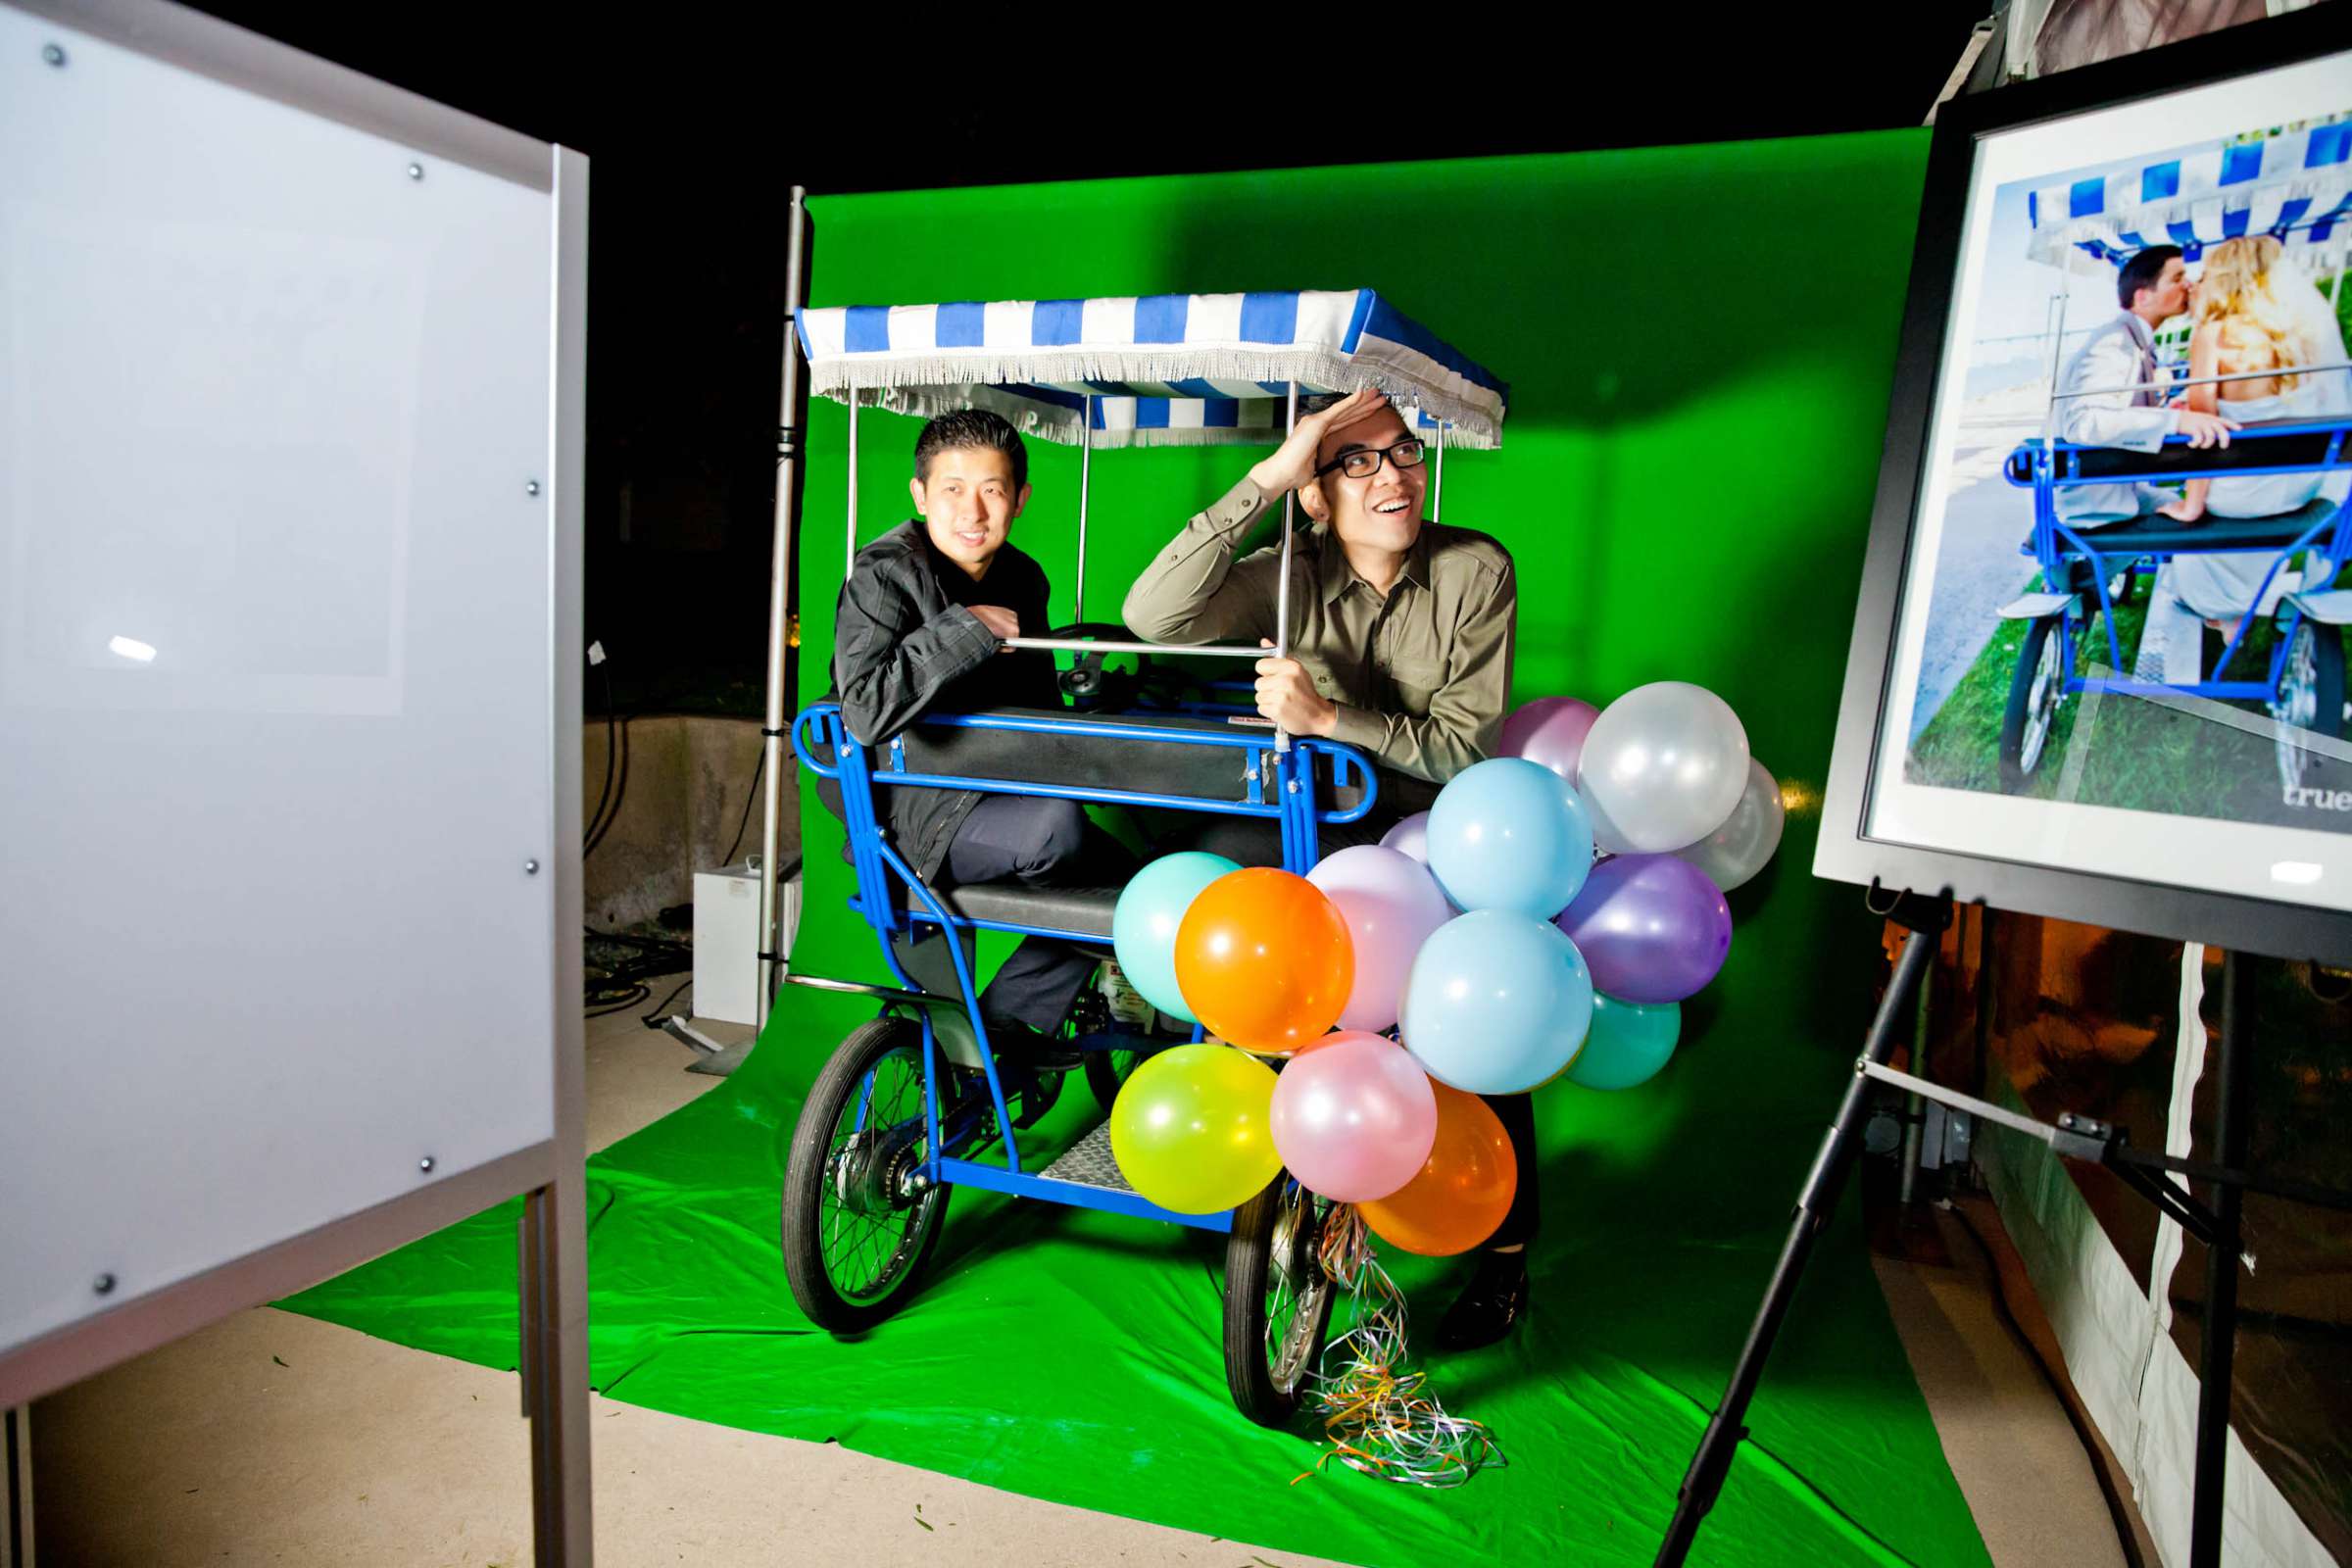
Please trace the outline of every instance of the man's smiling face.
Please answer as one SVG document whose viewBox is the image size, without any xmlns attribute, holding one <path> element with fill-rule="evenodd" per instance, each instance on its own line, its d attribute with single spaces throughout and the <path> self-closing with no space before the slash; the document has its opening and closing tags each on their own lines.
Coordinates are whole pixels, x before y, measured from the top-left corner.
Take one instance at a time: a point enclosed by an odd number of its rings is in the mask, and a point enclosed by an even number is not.
<svg viewBox="0 0 2352 1568">
<path fill-rule="evenodd" d="M 1384 460 L 1369 477 L 1351 478 L 1333 467 L 1318 478 L 1331 529 L 1343 543 L 1388 552 L 1410 550 L 1421 530 L 1427 472 L 1425 467 L 1398 468 L 1393 461 Z M 1392 408 L 1382 412 L 1326 437 L 1315 458 L 1318 469 L 1338 462 L 1351 449 L 1384 450 L 1410 438 L 1404 419 Z"/>
<path fill-rule="evenodd" d="M 1015 486 L 1010 460 L 1002 452 L 986 447 L 950 447 L 932 456 L 926 475 L 910 481 L 912 504 L 924 517 L 929 538 L 936 549 L 975 579 L 983 576 L 1030 494 L 1027 485 Z"/>
</svg>

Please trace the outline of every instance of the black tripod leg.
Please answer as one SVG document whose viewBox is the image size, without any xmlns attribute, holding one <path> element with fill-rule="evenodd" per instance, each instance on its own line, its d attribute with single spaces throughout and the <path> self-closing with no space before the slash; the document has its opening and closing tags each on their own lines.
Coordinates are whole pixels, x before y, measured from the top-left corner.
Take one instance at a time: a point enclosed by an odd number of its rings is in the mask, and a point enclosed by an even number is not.
<svg viewBox="0 0 2352 1568">
<path fill-rule="evenodd" d="M 1746 1435 L 1743 1417 L 1818 1233 L 1833 1212 L 1867 1114 L 1870 1081 L 1857 1070 L 1825 1139 L 1796 1204 L 1790 1231 L 1724 1397 L 1708 1425 L 1679 1492 L 1677 1508 L 1655 1562 L 1656 1568 L 1681 1568 L 1702 1520 L 1715 1503 L 1740 1441 Z M 1896 1030 L 1936 948 L 1940 930 L 1912 931 L 1866 1039 L 1864 1057 L 1882 1065 L 1889 1055 Z"/>
<path fill-rule="evenodd" d="M 2199 1394 L 2194 1447 L 2190 1568 L 2221 1568 L 2224 1487 L 2235 1338 L 2242 1190 L 2235 1182 L 2215 1183 L 2213 1235 L 2208 1248 L 2205 1305 L 2199 1362 Z M 2245 1096 L 2253 1044 L 2253 1002 L 2237 952 L 2225 953 L 2221 1025 L 2216 1051 L 2217 1104 L 2216 1163 L 2232 1172 L 2245 1168 L 2249 1129 Z"/>
</svg>

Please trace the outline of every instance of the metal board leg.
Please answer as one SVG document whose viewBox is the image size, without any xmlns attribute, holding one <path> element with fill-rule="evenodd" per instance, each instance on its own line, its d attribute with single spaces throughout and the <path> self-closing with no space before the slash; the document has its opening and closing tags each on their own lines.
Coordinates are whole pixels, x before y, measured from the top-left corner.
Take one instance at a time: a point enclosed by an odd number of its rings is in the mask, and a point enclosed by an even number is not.
<svg viewBox="0 0 2352 1568">
<path fill-rule="evenodd" d="M 29 1404 L 0 1411 L 0 1504 L 5 1506 L 5 1515 L 0 1517 L 0 1568 L 33 1568 L 35 1549 L 29 1428 Z"/>
<path fill-rule="evenodd" d="M 553 1184 L 527 1193 L 520 1226 L 521 1385 L 523 1412 L 531 1423 L 532 1485 L 535 1560 L 539 1568 L 588 1568 L 592 1564 L 584 1200 L 584 1172 L 576 1166 Z"/>
<path fill-rule="evenodd" d="M 2215 1184 L 2213 1199 L 2214 1233 L 2207 1251 L 2205 1309 L 2200 1344 L 2198 1407 L 2194 1443 L 2191 1545 L 2191 1568 L 2221 1568 L 2226 1466 L 2233 1370 L 2243 1189 L 2234 1180 Z M 2232 949 L 2224 955 L 2221 1026 L 2216 1047 L 2217 1090 L 2216 1163 L 2230 1171 L 2244 1170 L 2249 1137 L 2245 1090 L 2253 1044 L 2253 1006 L 2239 954 Z"/>
</svg>

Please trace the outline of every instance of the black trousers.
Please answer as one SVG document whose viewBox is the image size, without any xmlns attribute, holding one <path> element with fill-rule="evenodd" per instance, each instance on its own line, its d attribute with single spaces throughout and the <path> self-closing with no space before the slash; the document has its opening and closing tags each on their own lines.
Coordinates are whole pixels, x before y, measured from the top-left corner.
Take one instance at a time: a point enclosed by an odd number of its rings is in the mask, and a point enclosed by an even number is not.
<svg viewBox="0 0 2352 1568">
<path fill-rule="evenodd" d="M 1495 1112 L 1509 1139 L 1517 1162 L 1518 1182 L 1512 1204 L 1499 1228 L 1486 1245 L 1489 1249 L 1525 1245 L 1537 1233 L 1540 1217 L 1539 1171 L 1531 1095 L 1481 1096 Z M 1183 847 L 1222 855 L 1242 865 L 1279 865 L 1282 859 L 1280 828 L 1262 819 L 1219 817 L 1209 819 L 1211 825 L 1191 832 Z M 1361 844 L 1377 843 L 1396 819 L 1376 812 L 1365 819 L 1348 824 L 1321 824 L 1317 845 L 1322 856 Z"/>
<path fill-rule="evenodd" d="M 991 794 L 970 812 L 952 840 L 945 870 L 955 885 L 1015 878 L 1033 887 L 1119 887 L 1134 870 L 1133 857 L 1088 818 L 1077 802 Z M 1057 1027 L 1106 950 L 1052 938 L 1026 936 L 981 994 L 983 1018 L 1012 1020 L 1049 1033 Z"/>
</svg>

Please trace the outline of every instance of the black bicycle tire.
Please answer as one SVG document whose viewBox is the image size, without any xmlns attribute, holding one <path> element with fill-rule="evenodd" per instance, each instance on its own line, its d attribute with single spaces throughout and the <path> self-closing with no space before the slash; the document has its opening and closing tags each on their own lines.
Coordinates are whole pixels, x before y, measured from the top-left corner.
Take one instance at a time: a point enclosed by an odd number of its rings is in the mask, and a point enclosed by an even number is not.
<svg viewBox="0 0 2352 1568">
<path fill-rule="evenodd" d="M 888 1291 L 873 1301 L 853 1301 L 839 1293 L 825 1268 L 818 1223 L 831 1132 L 848 1101 L 874 1062 L 910 1045 L 919 1045 L 919 1026 L 903 1018 L 879 1017 L 860 1025 L 845 1038 L 810 1088 L 794 1130 L 782 1191 L 781 1249 L 788 1284 L 796 1304 L 811 1323 L 836 1335 L 861 1332 L 888 1317 L 906 1301 L 929 1261 L 943 1227 L 949 1189 L 937 1186 L 918 1200 L 924 1210 L 915 1223 L 925 1228 L 912 1256 Z"/>
</svg>

